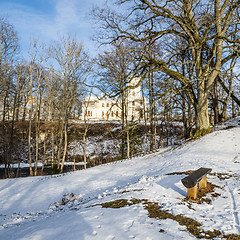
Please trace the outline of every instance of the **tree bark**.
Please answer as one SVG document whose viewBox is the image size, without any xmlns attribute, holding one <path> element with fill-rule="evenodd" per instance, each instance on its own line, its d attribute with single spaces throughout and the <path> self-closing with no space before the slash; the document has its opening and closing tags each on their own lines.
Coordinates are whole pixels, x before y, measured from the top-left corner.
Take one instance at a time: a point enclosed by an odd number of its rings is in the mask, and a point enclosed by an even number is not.
<svg viewBox="0 0 240 240">
<path fill-rule="evenodd" d="M 195 137 L 197 137 L 205 134 L 209 132 L 210 130 L 209 120 L 208 105 L 208 98 L 203 96 L 202 96 L 197 100 L 199 101 L 197 105 L 196 106 L 196 130 Z"/>
</svg>

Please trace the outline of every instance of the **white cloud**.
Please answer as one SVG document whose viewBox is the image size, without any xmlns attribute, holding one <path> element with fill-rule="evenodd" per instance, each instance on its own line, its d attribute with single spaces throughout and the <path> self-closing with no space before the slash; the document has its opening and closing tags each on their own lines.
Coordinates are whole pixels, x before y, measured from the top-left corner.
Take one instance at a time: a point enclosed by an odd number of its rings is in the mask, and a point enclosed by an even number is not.
<svg viewBox="0 0 240 240">
<path fill-rule="evenodd" d="M 25 44 L 28 44 L 31 39 L 35 38 L 44 39 L 44 38 L 49 39 L 53 36 L 51 21 L 51 16 L 41 14 L 39 10 L 38 12 L 37 10 L 30 7 L 19 4 L 5 4 L 0 6 L 2 10 L 2 15 L 8 16 L 9 21 L 14 25 L 17 31 L 21 41 Z"/>
<path fill-rule="evenodd" d="M 55 19 L 56 23 L 60 25 L 63 29 L 70 25 L 74 24 L 75 26 L 80 19 L 78 12 L 77 14 L 78 9 L 78 5 L 76 1 L 72 0 L 71 1 L 67 0 L 60 0 L 56 2 L 56 15 Z"/>
<path fill-rule="evenodd" d="M 78 40 L 91 47 L 94 45 L 90 43 L 89 37 L 92 33 L 91 25 L 89 21 L 89 17 L 90 9 L 95 2 L 94 0 L 52 0 L 48 7 L 54 7 L 45 13 L 44 9 L 37 9 L 32 6 L 32 7 L 18 3 L 0 2 L 0 7 L 1 11 L 0 15 L 8 15 L 10 21 L 15 27 L 20 37 L 21 45 L 26 49 L 29 44 L 30 40 L 34 39 L 38 39 L 43 42 L 47 42 L 58 39 L 58 37 L 66 34 L 70 34 L 76 36 Z"/>
</svg>

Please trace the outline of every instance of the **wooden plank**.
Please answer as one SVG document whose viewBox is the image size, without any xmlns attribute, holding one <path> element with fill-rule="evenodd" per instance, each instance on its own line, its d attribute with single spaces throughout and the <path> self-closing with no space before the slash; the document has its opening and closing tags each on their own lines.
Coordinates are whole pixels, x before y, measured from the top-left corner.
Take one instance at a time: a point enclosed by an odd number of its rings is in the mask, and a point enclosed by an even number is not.
<svg viewBox="0 0 240 240">
<path fill-rule="evenodd" d="M 181 180 L 183 184 L 186 188 L 192 188 L 196 185 L 199 180 L 200 180 L 210 172 L 211 172 L 212 169 L 208 168 L 200 168 L 188 176 Z"/>
</svg>

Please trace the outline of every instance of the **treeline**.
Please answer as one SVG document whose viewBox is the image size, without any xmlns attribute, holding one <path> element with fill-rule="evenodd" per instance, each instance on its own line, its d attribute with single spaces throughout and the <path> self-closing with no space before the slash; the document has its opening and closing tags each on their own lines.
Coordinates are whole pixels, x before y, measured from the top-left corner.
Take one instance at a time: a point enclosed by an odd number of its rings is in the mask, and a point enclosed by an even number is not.
<svg viewBox="0 0 240 240">
<path fill-rule="evenodd" d="M 28 154 L 28 159 L 30 166 L 30 175 L 37 175 L 37 168 L 39 160 L 39 144 L 45 136 L 50 134 L 44 130 L 48 129 L 51 135 L 52 157 L 57 164 L 58 169 L 62 170 L 66 157 L 68 142 L 68 123 L 69 119 L 80 112 L 79 96 L 82 96 L 84 92 L 84 84 L 91 69 L 88 56 L 81 45 L 74 38 L 68 37 L 63 38 L 47 47 L 39 44 L 36 40 L 30 43 L 26 59 L 19 58 L 19 45 L 16 31 L 6 18 L 0 18 L 0 36 L 1 40 L 0 63 L 0 100 L 1 132 L 0 130 L 1 161 L 5 166 L 5 177 L 11 176 L 11 165 L 20 153 L 16 147 L 16 138 L 16 134 L 20 134 L 18 129 L 19 123 L 23 123 L 27 122 L 28 128 L 27 132 L 22 132 L 22 141 L 28 141 L 28 149 L 24 149 Z M 42 120 L 46 125 L 51 127 L 42 128 Z"/>
<path fill-rule="evenodd" d="M 119 117 L 121 124 L 121 158 L 131 156 L 131 136 L 139 124 L 144 124 L 149 127 L 149 131 L 146 135 L 149 150 L 156 148 L 156 133 L 159 122 L 171 122 L 178 121 L 183 124 L 183 136 L 187 138 L 202 135 L 210 131 L 210 126 L 227 119 L 239 115 L 240 99 L 239 75 L 238 70 L 240 47 L 239 25 L 240 21 L 239 11 L 240 5 L 238 0 L 221 1 L 183 0 L 158 1 L 152 0 L 116 0 L 115 5 L 92 9 L 92 15 L 98 25 L 98 30 L 95 34 L 95 40 L 104 46 L 104 50 L 92 60 L 78 41 L 69 36 L 52 43 L 47 46 L 40 44 L 36 41 L 31 42 L 25 59 L 19 57 L 19 45 L 16 31 L 6 18 L 0 18 L 0 35 L 1 39 L 0 60 L 0 72 L 1 162 L 5 164 L 5 173 L 6 177 L 10 176 L 11 166 L 19 152 L 14 148 L 16 134 L 22 134 L 28 143 L 27 153 L 30 166 L 30 175 L 37 175 L 37 167 L 40 157 L 42 162 L 44 158 L 39 152 L 39 143 L 48 136 L 44 143 L 51 147 L 51 158 L 61 173 L 67 157 L 69 138 L 69 120 L 81 115 L 81 101 L 83 97 L 95 93 L 95 89 L 100 90 L 104 95 L 117 101 L 121 110 Z M 129 105 L 128 100 L 129 89 L 133 89 L 141 85 L 143 107 L 141 111 L 141 120 L 129 119 L 128 112 Z M 85 113 L 87 106 L 83 113 L 83 118 L 84 129 L 81 134 L 84 145 L 84 162 L 86 168 L 87 156 L 87 146 L 86 141 L 89 131 L 89 121 Z M 27 131 L 20 133 L 16 127 L 20 122 L 27 125 Z M 44 124 L 49 127 L 44 128 Z"/>
</svg>

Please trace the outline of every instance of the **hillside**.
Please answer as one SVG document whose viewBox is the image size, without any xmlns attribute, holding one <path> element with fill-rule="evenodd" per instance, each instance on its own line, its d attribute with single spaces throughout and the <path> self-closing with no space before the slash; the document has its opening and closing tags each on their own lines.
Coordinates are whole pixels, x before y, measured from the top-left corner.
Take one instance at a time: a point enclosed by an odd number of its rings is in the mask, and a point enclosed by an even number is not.
<svg viewBox="0 0 240 240">
<path fill-rule="evenodd" d="M 206 238 L 225 239 L 240 239 L 240 173 L 240 117 L 221 126 L 212 133 L 173 149 L 169 148 L 163 151 L 142 157 L 107 164 L 84 170 L 61 175 L 0 180 L 0 239 L 8 240 L 25 239 L 37 240 L 68 239 L 100 240 L 121 239 L 157 240 L 188 239 Z M 208 176 L 210 192 L 195 202 L 186 200 L 186 188 L 182 185 L 181 180 L 189 170 L 194 170 L 200 167 L 212 168 L 212 172 Z"/>
</svg>

